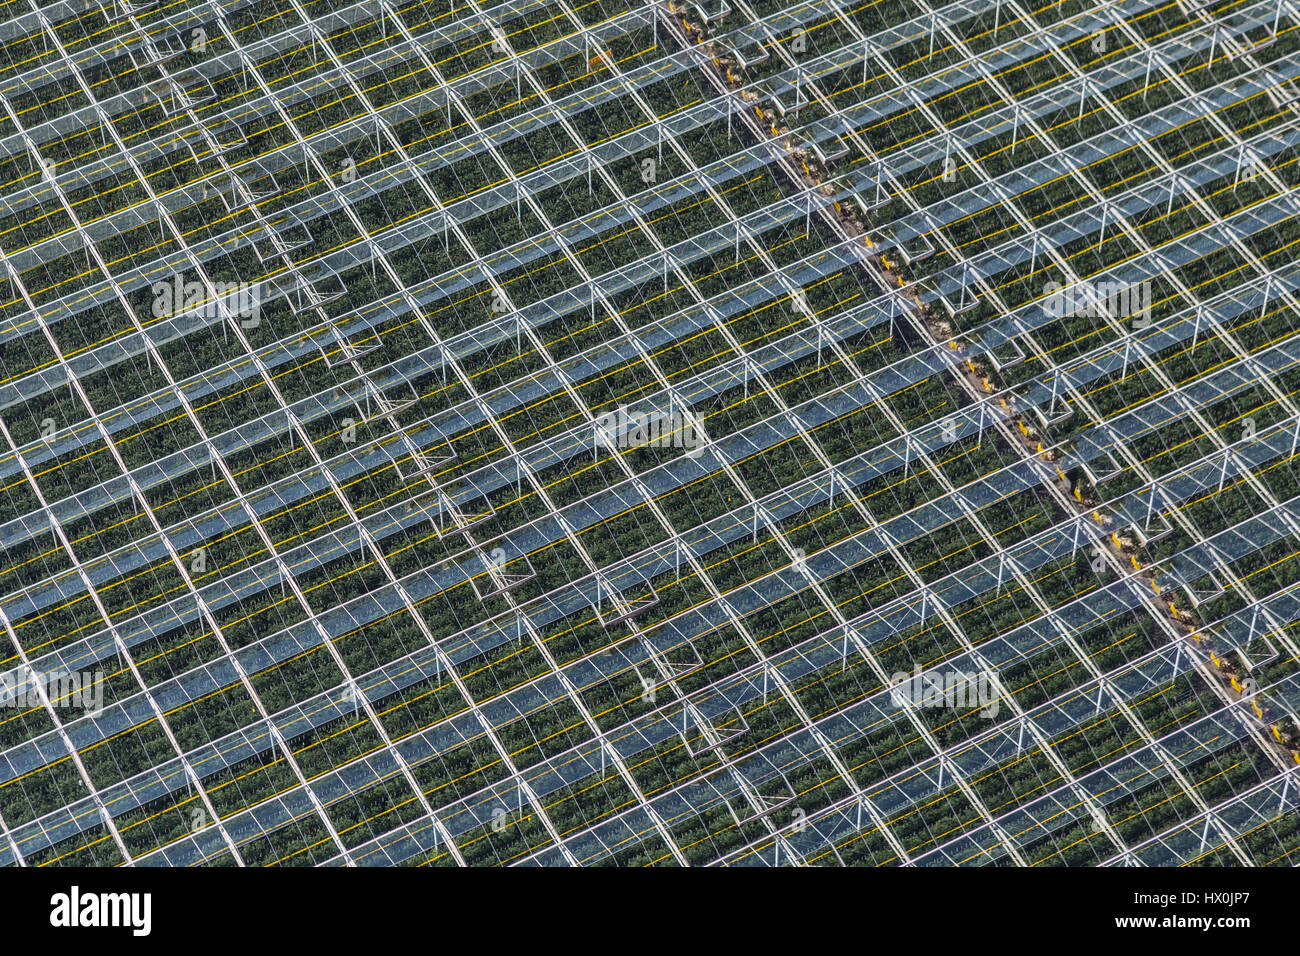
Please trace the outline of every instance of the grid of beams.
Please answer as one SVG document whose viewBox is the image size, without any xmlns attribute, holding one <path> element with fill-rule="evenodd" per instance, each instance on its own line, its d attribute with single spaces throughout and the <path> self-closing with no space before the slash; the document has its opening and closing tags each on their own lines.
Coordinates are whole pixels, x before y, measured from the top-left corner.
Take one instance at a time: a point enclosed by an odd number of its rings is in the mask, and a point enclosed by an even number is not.
<svg viewBox="0 0 1300 956">
<path fill-rule="evenodd" d="M 0 861 L 10 865 L 390 865 L 1289 864 L 1299 846 L 1300 471 L 1300 272 L 1293 249 L 1300 206 L 1300 10 L 1292 0 L 1054 2 L 850 0 L 561 0 L 557 2 L 14 0 L 0 8 L 0 685 Z"/>
</svg>

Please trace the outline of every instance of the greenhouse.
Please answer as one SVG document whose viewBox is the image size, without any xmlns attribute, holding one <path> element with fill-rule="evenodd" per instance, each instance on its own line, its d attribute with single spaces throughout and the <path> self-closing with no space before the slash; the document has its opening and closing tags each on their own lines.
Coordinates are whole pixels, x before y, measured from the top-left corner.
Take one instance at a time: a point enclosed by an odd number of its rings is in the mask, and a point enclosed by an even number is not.
<svg viewBox="0 0 1300 956">
<path fill-rule="evenodd" d="M 363 0 L 0 0 L 0 862 L 8 866 L 1292 866 L 1300 863 L 1300 10 L 1296 0 Z"/>
</svg>

